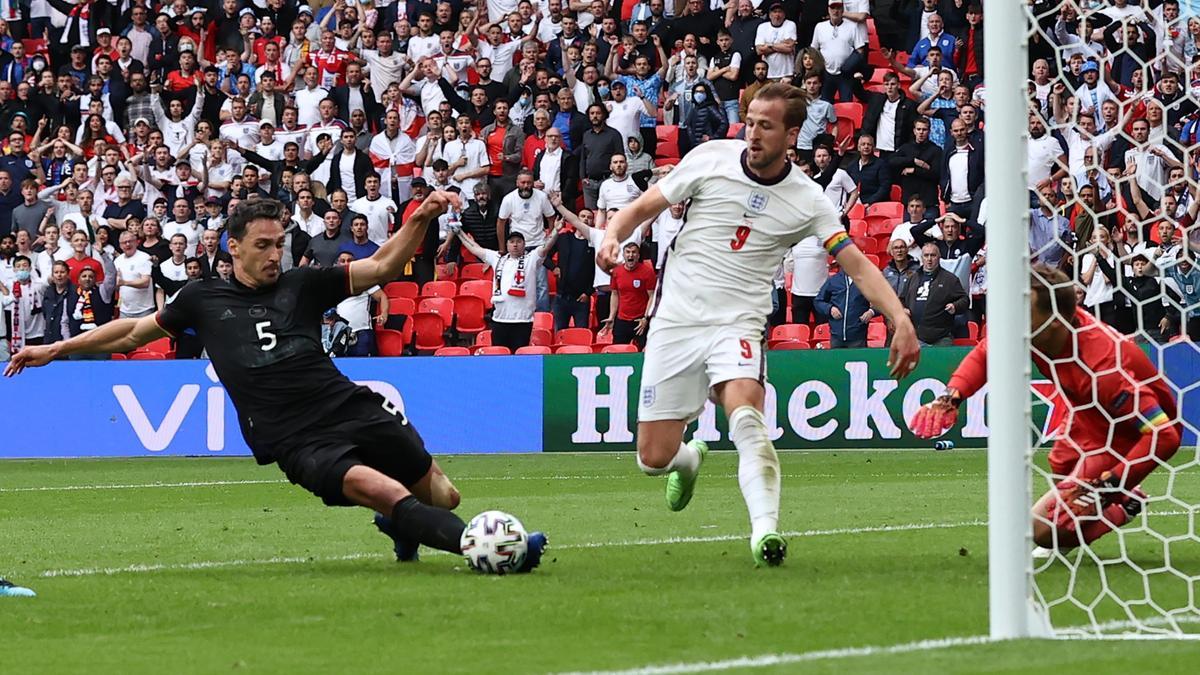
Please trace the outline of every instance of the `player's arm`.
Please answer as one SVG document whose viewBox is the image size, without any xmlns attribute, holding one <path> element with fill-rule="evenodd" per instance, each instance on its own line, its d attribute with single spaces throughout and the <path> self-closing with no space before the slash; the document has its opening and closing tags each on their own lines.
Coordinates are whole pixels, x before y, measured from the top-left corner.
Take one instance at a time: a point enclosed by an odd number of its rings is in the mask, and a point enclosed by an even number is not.
<svg viewBox="0 0 1200 675">
<path fill-rule="evenodd" d="M 397 278 L 411 258 L 425 235 L 427 227 L 449 208 L 462 208 L 458 194 L 437 191 L 431 194 L 400 228 L 369 258 L 352 262 L 348 270 L 351 296 L 377 285 L 383 285 Z"/>
<path fill-rule="evenodd" d="M 896 378 L 905 377 L 915 369 L 919 362 L 919 347 L 914 328 L 908 315 L 904 310 L 899 299 L 878 268 L 855 246 L 849 242 L 847 235 L 842 233 L 826 244 L 827 249 L 834 253 L 838 263 L 858 286 L 872 307 L 878 308 L 893 325 L 895 330 L 888 361 L 891 375 Z"/>
<path fill-rule="evenodd" d="M 648 220 L 654 220 L 671 205 L 663 195 L 658 185 L 654 185 L 628 206 L 618 211 L 612 219 L 608 221 L 604 239 L 597 253 L 597 262 L 606 272 L 621 262 L 621 242 L 628 238 L 634 230 Z"/>
<path fill-rule="evenodd" d="M 987 373 L 987 343 L 984 339 L 961 362 L 949 380 L 945 393 L 920 408 L 908 424 L 915 435 L 921 438 L 932 438 L 941 434 L 954 425 L 961 402 L 974 394 L 986 383 Z"/>
<path fill-rule="evenodd" d="M 65 341 L 42 346 L 29 346 L 14 355 L 5 370 L 4 375 L 8 378 L 18 374 L 27 367 L 39 367 L 59 358 L 73 354 L 99 354 L 131 351 L 168 334 L 157 322 L 155 314 L 141 318 L 118 319 Z"/>
</svg>

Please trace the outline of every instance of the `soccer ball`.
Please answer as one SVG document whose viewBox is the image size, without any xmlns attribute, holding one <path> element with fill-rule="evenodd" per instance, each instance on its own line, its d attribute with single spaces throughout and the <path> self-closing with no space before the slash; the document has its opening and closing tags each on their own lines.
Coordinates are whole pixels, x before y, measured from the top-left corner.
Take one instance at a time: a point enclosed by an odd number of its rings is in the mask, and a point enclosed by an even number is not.
<svg viewBox="0 0 1200 675">
<path fill-rule="evenodd" d="M 474 570 L 481 573 L 501 575 L 517 571 L 523 564 L 528 550 L 528 536 L 526 530 L 517 518 L 507 513 L 492 510 L 483 512 L 471 519 L 461 537 L 460 544 L 465 561 Z"/>
</svg>

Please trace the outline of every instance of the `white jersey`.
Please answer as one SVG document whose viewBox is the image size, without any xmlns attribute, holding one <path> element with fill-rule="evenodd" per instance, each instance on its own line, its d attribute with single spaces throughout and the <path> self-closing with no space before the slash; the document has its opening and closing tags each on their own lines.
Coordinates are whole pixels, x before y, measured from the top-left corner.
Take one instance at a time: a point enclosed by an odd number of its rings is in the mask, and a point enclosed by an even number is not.
<svg viewBox="0 0 1200 675">
<path fill-rule="evenodd" d="M 655 320 L 675 325 L 708 326 L 747 324 L 762 327 L 772 310 L 773 277 L 786 251 L 807 237 L 816 236 L 829 252 L 838 250 L 848 239 L 837 212 L 826 198 L 820 186 L 790 165 L 783 178 L 767 185 L 750 176 L 742 163 L 746 142 L 739 140 L 712 140 L 694 149 L 657 185 L 668 203 L 691 200 L 687 221 L 664 260 Z"/>
</svg>

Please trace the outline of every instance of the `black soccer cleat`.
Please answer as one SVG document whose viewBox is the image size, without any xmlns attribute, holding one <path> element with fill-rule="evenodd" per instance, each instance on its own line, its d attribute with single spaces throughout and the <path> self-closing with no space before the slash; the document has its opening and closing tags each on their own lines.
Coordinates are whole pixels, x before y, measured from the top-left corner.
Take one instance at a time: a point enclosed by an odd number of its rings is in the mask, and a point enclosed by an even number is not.
<svg viewBox="0 0 1200 675">
<path fill-rule="evenodd" d="M 541 559 L 548 545 L 548 540 L 545 534 L 541 532 L 533 532 L 528 535 L 526 557 L 521 567 L 514 571 L 517 573 L 528 573 L 540 565 Z"/>
<path fill-rule="evenodd" d="M 419 543 L 415 541 L 399 536 L 393 528 L 392 521 L 381 513 L 376 512 L 374 518 L 374 524 L 379 531 L 393 540 L 394 544 L 393 548 L 398 562 L 419 562 Z"/>
</svg>

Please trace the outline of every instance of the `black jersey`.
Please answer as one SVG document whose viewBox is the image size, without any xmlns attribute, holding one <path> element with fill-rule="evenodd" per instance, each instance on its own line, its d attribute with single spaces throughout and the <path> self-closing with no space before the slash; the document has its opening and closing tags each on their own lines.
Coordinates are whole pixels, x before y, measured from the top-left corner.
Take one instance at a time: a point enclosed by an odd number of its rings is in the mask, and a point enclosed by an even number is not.
<svg viewBox="0 0 1200 675">
<path fill-rule="evenodd" d="M 330 416 L 359 388 L 336 368 L 321 345 L 321 322 L 324 311 L 349 296 L 349 276 L 346 266 L 321 269 L 295 268 L 282 274 L 275 285 L 254 290 L 236 281 L 209 280 L 188 284 L 157 316 L 158 325 L 175 337 L 192 328 L 205 345 L 216 373 L 227 390 L 238 413 L 243 436 L 260 464 L 274 462 L 273 443 L 316 425 L 331 423 Z"/>
</svg>

